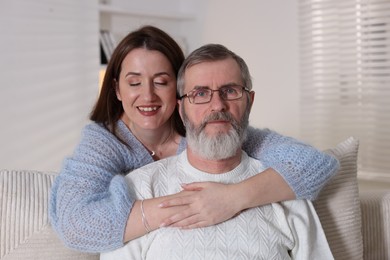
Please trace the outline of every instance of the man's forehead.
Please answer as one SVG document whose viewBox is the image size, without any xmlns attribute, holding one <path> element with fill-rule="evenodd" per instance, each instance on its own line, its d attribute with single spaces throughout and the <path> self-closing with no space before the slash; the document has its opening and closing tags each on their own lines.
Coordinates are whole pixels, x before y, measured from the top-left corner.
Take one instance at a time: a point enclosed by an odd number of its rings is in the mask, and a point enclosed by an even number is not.
<svg viewBox="0 0 390 260">
<path fill-rule="evenodd" d="M 241 73 L 238 65 L 234 59 L 230 58 L 222 60 L 214 61 L 207 61 L 203 62 L 193 65 L 187 69 L 185 75 L 185 79 L 186 85 L 188 84 L 192 86 L 199 85 L 203 85 L 207 86 L 211 84 L 215 84 L 222 85 L 234 82 L 237 84 L 242 84 L 241 79 Z"/>
</svg>

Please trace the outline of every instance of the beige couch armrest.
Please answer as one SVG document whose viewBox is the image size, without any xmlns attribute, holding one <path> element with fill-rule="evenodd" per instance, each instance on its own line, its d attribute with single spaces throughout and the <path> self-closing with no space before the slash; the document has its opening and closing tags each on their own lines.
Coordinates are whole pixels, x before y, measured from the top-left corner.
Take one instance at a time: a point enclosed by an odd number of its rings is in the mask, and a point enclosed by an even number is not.
<svg viewBox="0 0 390 260">
<path fill-rule="evenodd" d="M 65 247 L 54 232 L 49 222 L 48 215 L 48 206 L 50 190 L 53 181 L 56 176 L 52 173 L 47 173 L 31 171 L 16 171 L 0 170 L 0 259 L 4 260 L 23 259 L 35 259 L 44 260 L 69 259 L 92 260 L 99 259 L 99 255 L 80 253 L 69 249 Z"/>
<path fill-rule="evenodd" d="M 361 203 L 362 223 L 363 245 L 364 260 L 379 259 L 390 259 L 390 191 L 362 191 L 360 194 Z"/>
</svg>

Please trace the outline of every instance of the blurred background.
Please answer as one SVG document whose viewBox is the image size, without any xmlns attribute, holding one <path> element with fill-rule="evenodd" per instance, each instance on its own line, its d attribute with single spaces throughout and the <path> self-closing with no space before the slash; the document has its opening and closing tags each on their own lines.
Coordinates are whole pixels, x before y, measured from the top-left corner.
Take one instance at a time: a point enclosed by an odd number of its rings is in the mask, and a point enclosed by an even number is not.
<svg viewBox="0 0 390 260">
<path fill-rule="evenodd" d="M 165 30 L 179 42 L 186 54 L 203 44 L 210 43 L 222 43 L 245 59 L 250 68 L 256 93 L 255 101 L 250 120 L 252 125 L 262 128 L 270 128 L 280 133 L 300 139 L 321 149 L 330 148 L 350 136 L 354 136 L 360 140 L 359 161 L 359 179 L 376 187 L 390 187 L 390 1 L 372 1 L 330 0 L 326 1 L 280 0 L 245 0 L 241 1 L 209 0 L 1 0 L 0 5 L 0 121 L 0 169 L 28 169 L 44 171 L 59 171 L 63 158 L 71 154 L 80 137 L 81 130 L 88 121 L 88 115 L 99 93 L 99 81 L 110 53 L 110 43 L 115 45 L 129 32 L 146 24 L 152 24 Z"/>
</svg>

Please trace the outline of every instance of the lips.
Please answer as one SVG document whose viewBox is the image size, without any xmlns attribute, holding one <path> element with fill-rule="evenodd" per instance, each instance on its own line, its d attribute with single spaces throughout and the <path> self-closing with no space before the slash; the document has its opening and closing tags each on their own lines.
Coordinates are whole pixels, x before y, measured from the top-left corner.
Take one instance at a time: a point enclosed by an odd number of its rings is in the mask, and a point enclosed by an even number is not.
<svg viewBox="0 0 390 260">
<path fill-rule="evenodd" d="M 205 122 L 208 124 L 223 124 L 230 123 L 230 121 L 224 120 L 212 120 Z"/>
</svg>

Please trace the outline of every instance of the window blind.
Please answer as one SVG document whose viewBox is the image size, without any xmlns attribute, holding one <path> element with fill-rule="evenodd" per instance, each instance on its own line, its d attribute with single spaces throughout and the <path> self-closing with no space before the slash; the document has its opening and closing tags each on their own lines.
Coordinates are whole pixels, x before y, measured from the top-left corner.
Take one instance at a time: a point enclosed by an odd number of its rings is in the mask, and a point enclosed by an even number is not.
<svg viewBox="0 0 390 260">
<path fill-rule="evenodd" d="M 347 137 L 353 136 L 360 140 L 359 156 L 359 177 L 366 178 L 374 178 L 382 180 L 390 180 L 390 0 L 299 0 L 301 76 L 301 107 L 302 137 L 313 145 L 323 149 L 331 147 Z"/>
<path fill-rule="evenodd" d="M 82 127 L 86 124 L 89 112 L 98 93 L 98 73 L 99 65 L 98 32 L 99 20 L 98 16 L 97 1 L 61 0 L 1 0 L 0 5 L 0 30 L 1 34 L 0 49 L 0 104 L 1 108 L 0 113 L 1 124 L 0 131 L 0 168 L 58 171 L 64 158 L 71 154 L 79 139 Z"/>
</svg>

